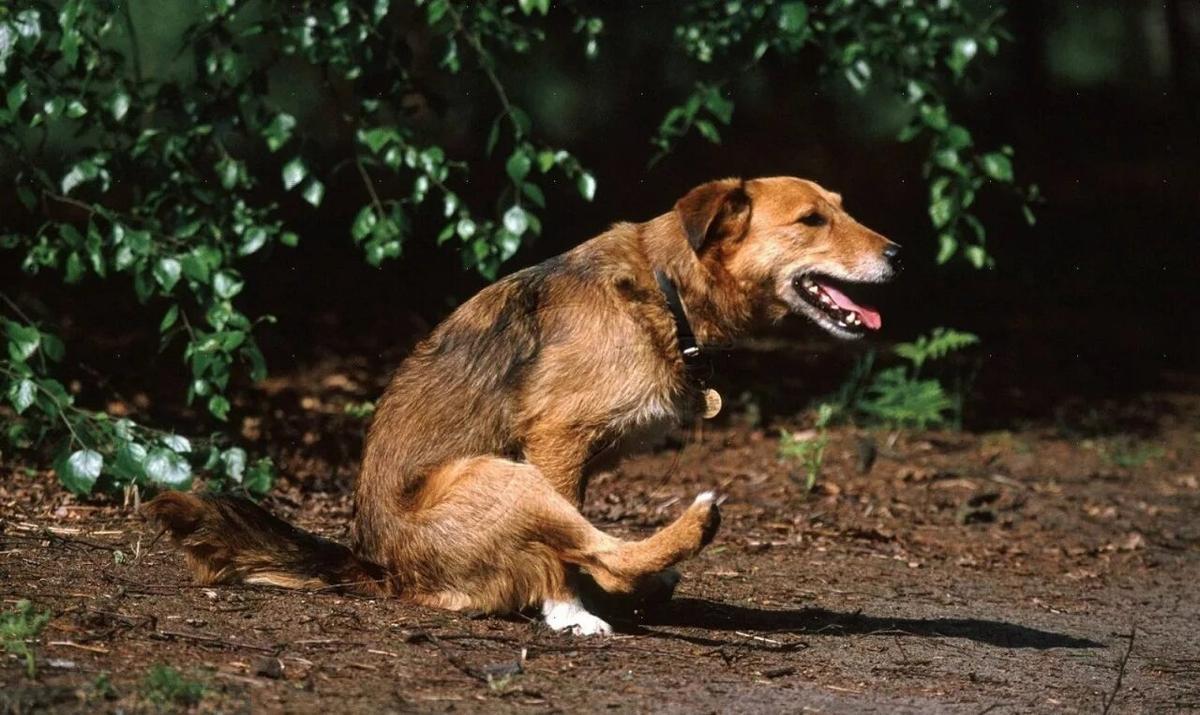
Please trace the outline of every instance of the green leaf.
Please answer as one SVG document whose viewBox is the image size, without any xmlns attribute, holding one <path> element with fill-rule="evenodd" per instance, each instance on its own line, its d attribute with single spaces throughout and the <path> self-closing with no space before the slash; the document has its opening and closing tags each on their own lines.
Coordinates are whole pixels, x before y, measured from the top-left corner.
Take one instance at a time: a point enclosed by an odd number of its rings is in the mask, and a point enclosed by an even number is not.
<svg viewBox="0 0 1200 715">
<path fill-rule="evenodd" d="M 521 149 L 517 149 L 509 158 L 506 163 L 506 170 L 508 175 L 513 182 L 519 184 L 528 174 L 532 166 L 532 162 L 528 154 Z"/>
<path fill-rule="evenodd" d="M 125 117 L 129 110 L 131 105 L 131 99 L 129 94 L 122 90 L 117 90 L 110 98 L 107 106 L 114 120 L 119 122 Z"/>
<path fill-rule="evenodd" d="M 225 476 L 237 484 L 241 484 L 245 476 L 247 459 L 247 454 L 244 449 L 237 447 L 233 447 L 224 451 L 220 456 L 220 461 L 222 465 Z"/>
<path fill-rule="evenodd" d="M 808 8 L 806 2 L 787 2 L 780 6 L 780 11 L 778 23 L 779 29 L 786 33 L 794 34 L 798 33 L 806 28 L 808 24 Z"/>
<path fill-rule="evenodd" d="M 954 201 L 949 197 L 942 197 L 932 202 L 929 207 L 929 214 L 935 227 L 941 228 L 947 225 L 953 219 L 954 211 Z"/>
<path fill-rule="evenodd" d="M 537 207 L 545 208 L 546 204 L 546 200 L 541 188 L 535 184 L 526 182 L 521 185 L 522 193 L 532 201 Z"/>
<path fill-rule="evenodd" d="M 310 204 L 315 207 L 319 207 L 323 198 L 325 189 L 323 183 L 316 178 L 312 178 L 308 182 L 302 193 L 302 197 Z"/>
<path fill-rule="evenodd" d="M 179 315 L 179 309 L 178 304 L 172 304 L 167 311 L 160 323 L 159 329 L 160 333 L 165 333 L 177 322 Z"/>
<path fill-rule="evenodd" d="M 65 348 L 62 340 L 55 335 L 47 333 L 40 333 L 41 349 L 46 358 L 54 362 L 59 362 L 63 359 L 65 352 Z"/>
<path fill-rule="evenodd" d="M 192 476 L 191 467 L 185 458 L 176 452 L 169 449 L 159 447 L 150 450 L 143 464 L 144 470 L 147 476 L 152 482 L 178 489 L 183 489 L 190 485 Z"/>
<path fill-rule="evenodd" d="M 244 282 L 239 279 L 235 274 L 229 271 L 220 271 L 214 276 L 213 283 L 213 291 L 220 297 L 227 300 L 231 299 L 241 292 L 244 286 Z"/>
<path fill-rule="evenodd" d="M 978 43 L 974 38 L 964 37 L 956 40 L 953 44 L 950 57 L 947 59 L 947 63 L 955 73 L 957 75 L 961 75 L 967 65 L 976 55 L 978 51 Z"/>
<path fill-rule="evenodd" d="M 251 255 L 261 249 L 267 241 L 268 235 L 266 230 L 258 225 L 246 231 L 241 244 L 238 249 L 238 256 L 245 256 Z"/>
<path fill-rule="evenodd" d="M 9 355 L 18 362 L 26 361 L 35 354 L 41 341 L 41 334 L 36 328 L 19 324 L 11 321 L 7 321 L 5 330 L 8 344 Z"/>
<path fill-rule="evenodd" d="M 378 221 L 378 217 L 373 204 L 369 204 L 360 209 L 351 227 L 351 235 L 357 241 L 361 241 L 371 234 Z"/>
<path fill-rule="evenodd" d="M 989 261 L 989 257 L 986 251 L 982 246 L 976 245 L 968 245 L 963 250 L 964 255 L 971 264 L 977 269 L 981 269 L 988 265 Z"/>
<path fill-rule="evenodd" d="M 281 111 L 263 131 L 263 135 L 271 152 L 275 152 L 287 143 L 291 137 L 292 131 L 296 125 L 296 119 L 291 115 Z"/>
<path fill-rule="evenodd" d="M 589 202 L 593 200 L 596 189 L 596 180 L 589 172 L 582 172 L 576 180 L 576 185 L 579 192 L 582 197 Z"/>
<path fill-rule="evenodd" d="M 359 132 L 359 140 L 366 145 L 373 154 L 377 154 L 388 144 L 392 142 L 399 142 L 400 136 L 392 127 L 381 127 Z"/>
<path fill-rule="evenodd" d="M 178 282 L 181 276 L 182 268 L 180 261 L 171 257 L 159 258 L 153 269 L 153 273 L 156 280 L 165 292 L 169 293 Z"/>
<path fill-rule="evenodd" d="M 1037 218 L 1029 205 L 1022 205 L 1021 209 L 1025 220 L 1030 227 L 1035 226 L 1037 222 Z"/>
<path fill-rule="evenodd" d="M 527 215 L 524 209 L 518 205 L 514 205 L 505 212 L 503 219 L 503 223 L 506 230 L 517 236 L 524 234 L 528 227 L 528 220 Z"/>
<path fill-rule="evenodd" d="M 185 436 L 174 434 L 167 434 L 160 439 L 162 443 L 173 450 L 178 453 L 187 453 L 191 451 L 192 447 L 190 441 Z"/>
<path fill-rule="evenodd" d="M 32 380 L 25 378 L 12 384 L 9 389 L 8 395 L 18 415 L 21 414 L 33 404 L 36 396 L 37 390 L 36 384 Z"/>
<path fill-rule="evenodd" d="M 12 86 L 8 91 L 6 95 L 6 102 L 8 109 L 15 118 L 20 108 L 28 98 L 28 84 L 26 80 L 21 80 Z"/>
<path fill-rule="evenodd" d="M 247 490 L 256 493 L 265 493 L 271 488 L 274 478 L 274 466 L 271 458 L 263 458 L 258 460 L 247 470 L 243 485 Z"/>
<path fill-rule="evenodd" d="M 229 400 L 221 394 L 216 394 L 211 396 L 208 402 L 208 408 L 210 413 L 222 421 L 228 420 L 228 414 L 231 407 Z"/>
<path fill-rule="evenodd" d="M 100 453 L 90 449 L 82 449 L 75 452 L 57 464 L 56 469 L 59 479 L 68 490 L 75 494 L 80 495 L 89 493 L 99 477 L 104 463 L 103 457 Z"/>
<path fill-rule="evenodd" d="M 940 265 L 945 264 L 956 253 L 958 243 L 953 234 L 947 233 L 939 234 L 939 250 L 935 261 Z"/>
<path fill-rule="evenodd" d="M 297 156 L 285 164 L 282 169 L 282 179 L 285 190 L 290 190 L 301 182 L 308 174 L 308 170 L 302 158 Z"/>
<path fill-rule="evenodd" d="M 982 165 L 985 172 L 988 176 L 996 180 L 1008 183 L 1013 182 L 1013 169 L 1011 161 L 1005 154 L 998 152 L 994 152 L 984 155 L 982 161 Z"/>
</svg>

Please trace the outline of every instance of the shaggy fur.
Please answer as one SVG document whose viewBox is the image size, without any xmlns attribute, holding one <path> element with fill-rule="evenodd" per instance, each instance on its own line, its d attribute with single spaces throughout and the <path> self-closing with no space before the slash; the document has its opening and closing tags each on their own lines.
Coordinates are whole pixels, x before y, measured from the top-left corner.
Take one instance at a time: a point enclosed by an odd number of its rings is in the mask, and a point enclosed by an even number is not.
<svg viewBox="0 0 1200 715">
<path fill-rule="evenodd" d="M 567 253 L 502 279 L 467 301 L 423 340 L 397 371 L 380 400 L 366 440 L 356 488 L 352 547 L 346 548 L 289 526 L 257 507 L 236 499 L 165 492 L 145 507 L 183 549 L 193 574 L 203 583 L 249 582 L 300 588 L 335 586 L 447 608 L 500 612 L 544 605 L 549 623 L 570 622 L 579 611 L 577 574 L 586 574 L 609 593 L 632 593 L 660 582 L 660 572 L 697 553 L 712 539 L 720 519 L 712 494 L 703 494 L 671 524 L 643 541 L 620 540 L 595 529 L 579 512 L 594 459 L 631 430 L 676 422 L 696 408 L 697 389 L 687 380 L 671 315 L 653 274 L 660 269 L 674 282 L 700 344 L 726 343 L 795 313 L 806 314 L 837 335 L 839 331 L 796 295 L 796 276 L 809 272 L 866 282 L 887 279 L 895 245 L 854 221 L 842 208 L 840 196 L 799 178 L 741 179 L 705 183 L 681 199 L 671 211 L 642 224 L 622 223 Z M 606 632 L 601 621 L 566 624 L 584 632 Z"/>
</svg>

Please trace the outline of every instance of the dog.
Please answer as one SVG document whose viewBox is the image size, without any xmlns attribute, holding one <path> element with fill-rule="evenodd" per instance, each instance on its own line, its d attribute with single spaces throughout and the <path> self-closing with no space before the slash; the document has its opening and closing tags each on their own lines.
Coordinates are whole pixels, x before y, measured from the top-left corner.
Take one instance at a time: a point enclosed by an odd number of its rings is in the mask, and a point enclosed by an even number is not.
<svg viewBox="0 0 1200 715">
<path fill-rule="evenodd" d="M 644 223 L 623 223 L 559 256 L 512 274 L 487 287 L 454 311 L 403 362 L 384 391 L 367 435 L 355 489 L 351 547 L 302 531 L 241 498 L 164 492 L 143 509 L 182 549 L 192 573 L 201 584 L 246 583 L 300 589 L 333 588 L 449 609 L 501 613 L 539 607 L 548 627 L 584 635 L 612 633 L 608 622 L 588 610 L 580 596 L 586 578 L 606 594 L 636 594 L 674 585 L 673 566 L 696 554 L 713 539 L 721 519 L 713 492 L 701 493 L 674 522 L 642 540 L 621 540 L 594 528 L 580 512 L 592 464 L 625 434 L 686 419 L 704 407 L 705 399 L 688 367 L 697 352 L 763 329 L 791 315 L 805 316 L 838 338 L 853 339 L 881 326 L 880 314 L 846 295 L 854 283 L 883 283 L 894 275 L 899 246 L 857 222 L 843 209 L 841 196 L 805 179 L 775 178 L 715 180 L 692 189 L 670 211 Z"/>
</svg>

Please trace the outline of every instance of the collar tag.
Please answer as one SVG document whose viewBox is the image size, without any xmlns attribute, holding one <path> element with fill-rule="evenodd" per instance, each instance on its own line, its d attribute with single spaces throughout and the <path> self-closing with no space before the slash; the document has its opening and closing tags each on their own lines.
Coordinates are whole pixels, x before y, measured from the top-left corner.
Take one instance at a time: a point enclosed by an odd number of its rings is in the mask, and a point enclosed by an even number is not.
<svg viewBox="0 0 1200 715">
<path fill-rule="evenodd" d="M 705 404 L 703 415 L 703 419 L 712 419 L 718 415 L 722 407 L 722 399 L 717 391 L 709 388 L 702 391 Z"/>
</svg>

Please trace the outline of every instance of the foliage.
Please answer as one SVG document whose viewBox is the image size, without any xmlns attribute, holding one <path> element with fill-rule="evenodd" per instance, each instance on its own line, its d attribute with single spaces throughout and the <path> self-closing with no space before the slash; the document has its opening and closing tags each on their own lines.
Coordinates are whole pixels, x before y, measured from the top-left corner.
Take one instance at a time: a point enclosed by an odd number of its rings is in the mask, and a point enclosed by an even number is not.
<svg viewBox="0 0 1200 715">
<path fill-rule="evenodd" d="M 179 351 L 189 376 L 186 397 L 221 423 L 230 417 L 229 383 L 239 375 L 260 381 L 267 373 L 255 330 L 273 317 L 244 313 L 245 268 L 296 246 L 332 188 L 359 202 L 344 228 L 372 267 L 399 257 L 418 230 L 458 249 L 465 267 L 493 280 L 504 262 L 541 232 L 540 214 L 556 184 L 590 201 L 598 182 L 572 153 L 539 139 L 529 114 L 513 100 L 502 76 L 509 60 L 544 42 L 562 12 L 589 59 L 601 52 L 606 7 L 584 12 L 581 2 L 537 0 L 413 0 L 415 6 L 383 0 L 333 0 L 329 3 L 217 0 L 160 3 L 154 12 L 187 20 L 170 39 L 170 62 L 151 62 L 145 22 L 119 0 L 25 0 L 0 8 L 0 159 L 20 205 L 0 229 L 0 248 L 16 252 L 28 274 L 52 272 L 71 285 L 90 277 L 127 282 L 146 313 L 155 314 L 163 348 Z M 930 217 L 940 234 L 942 263 L 959 250 L 976 266 L 990 265 L 982 226 L 970 211 L 976 193 L 988 182 L 1013 185 L 1011 150 L 977 151 L 968 130 L 950 119 L 951 88 L 968 80 L 980 51 L 994 55 L 1002 38 L 998 9 L 977 17 L 966 0 L 830 2 L 696 0 L 679 4 L 674 41 L 689 61 L 695 89 L 666 114 L 652 138 L 659 158 L 692 132 L 716 143 L 734 115 L 732 89 L 745 69 L 769 55 L 785 59 L 816 52 L 824 74 L 863 92 L 876 85 L 908 102 L 913 120 L 901 138 L 929 140 Z M 48 325 L 29 319 L 5 297 L 7 357 L 0 361 L 0 388 L 17 414 L 6 436 L 18 447 L 51 446 L 62 482 L 79 494 L 142 483 L 184 487 L 198 471 L 257 491 L 270 485 L 269 463 L 248 464 L 245 453 L 220 434 L 190 440 L 78 407 L 56 375 L 65 349 Z M 496 112 L 479 138 L 485 158 L 473 166 L 447 152 L 422 81 L 410 37 L 421 32 L 439 72 L 450 78 L 472 70 L 486 80 Z M 472 177 L 490 168 L 504 176 L 503 186 L 491 196 L 472 188 Z"/>
<path fill-rule="evenodd" d="M 913 342 L 897 344 L 891 352 L 909 363 L 874 371 L 875 354 L 871 351 L 862 358 L 832 400 L 838 414 L 858 417 L 895 426 L 914 426 L 919 428 L 960 422 L 963 398 L 962 389 L 949 392 L 938 378 L 922 378 L 921 371 L 927 362 L 941 360 L 952 353 L 959 352 L 979 342 L 977 335 L 944 328 L 936 328 L 927 336 L 922 336 Z"/>
<path fill-rule="evenodd" d="M 197 705 L 209 688 L 203 681 L 187 677 L 178 669 L 163 665 L 156 665 L 147 675 L 142 684 L 141 692 L 142 696 L 159 707 L 171 705 L 188 707 Z"/>
<path fill-rule="evenodd" d="M 1119 467 L 1128 468 L 1141 466 L 1151 460 L 1160 458 L 1166 454 L 1165 448 L 1162 444 L 1140 440 L 1131 435 L 1125 435 L 1107 440 L 1085 441 L 1084 445 L 1095 450 L 1105 460 Z"/>
<path fill-rule="evenodd" d="M 36 678 L 37 668 L 35 652 L 31 644 L 40 634 L 53 616 L 49 610 L 36 614 L 29 600 L 19 600 L 13 610 L 0 613 L 0 635 L 5 651 L 24 659 L 26 666 L 26 672 L 29 678 Z"/>
<path fill-rule="evenodd" d="M 938 264 L 961 254 L 971 265 L 981 269 L 995 264 L 986 247 L 986 229 L 971 209 L 980 190 L 990 183 L 1006 185 L 1017 191 L 1027 221 L 1035 221 L 1029 205 L 1041 200 L 1037 186 L 1016 186 L 1010 146 L 985 151 L 976 146 L 970 130 L 954 121 L 949 105 L 950 88 L 967 82 L 981 51 L 994 56 L 1009 35 L 998 25 L 1005 9 L 991 2 L 982 15 L 973 9 L 977 4 L 956 0 L 921 2 L 917 0 L 830 0 L 821 4 L 792 0 L 701 0 L 684 4 L 684 20 L 676 29 L 676 38 L 686 53 L 701 63 L 726 68 L 720 82 L 701 82 L 685 101 L 669 111 L 652 141 L 665 153 L 676 139 L 693 128 L 715 144 L 721 142 L 717 124 L 729 125 L 734 107 L 719 88 L 770 54 L 792 59 L 808 47 L 819 52 L 823 74 L 841 76 L 859 95 L 882 86 L 908 106 L 911 119 L 900 133 L 899 140 L 927 139 L 929 151 L 923 171 L 929 182 L 929 216 L 939 236 Z"/>
<path fill-rule="evenodd" d="M 805 491 L 810 492 L 814 489 L 823 465 L 824 453 L 828 440 L 828 426 L 834 415 L 833 407 L 828 404 L 821 404 L 818 409 L 812 436 L 780 430 L 779 459 L 794 462 L 804 469 L 806 474 Z"/>
</svg>

